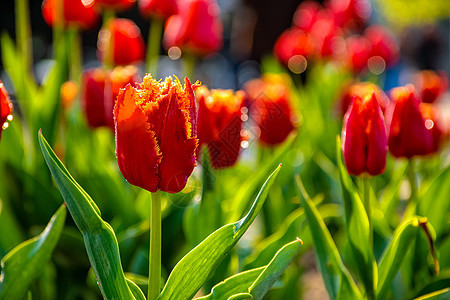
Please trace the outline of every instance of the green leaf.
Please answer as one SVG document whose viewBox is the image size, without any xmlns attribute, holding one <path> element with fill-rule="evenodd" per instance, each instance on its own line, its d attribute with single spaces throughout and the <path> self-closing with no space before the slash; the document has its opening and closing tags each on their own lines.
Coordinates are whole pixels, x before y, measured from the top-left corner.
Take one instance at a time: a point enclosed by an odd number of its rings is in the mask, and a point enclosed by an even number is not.
<svg viewBox="0 0 450 300">
<path fill-rule="evenodd" d="M 388 291 L 391 286 L 394 279 L 399 270 L 399 269 L 406 254 L 415 239 L 417 233 L 421 222 L 426 222 L 426 218 L 422 218 L 415 216 L 409 218 L 401 223 L 395 230 L 393 238 L 391 242 L 385 251 L 380 261 L 378 268 L 378 285 L 376 294 L 378 299 L 385 299 Z"/>
<path fill-rule="evenodd" d="M 45 229 L 40 235 L 35 237 L 20 244 L 16 247 L 3 258 L 1 262 L 2 271 L 0 275 L 0 299 L 20 299 L 24 297 L 31 282 L 37 278 L 48 262 L 51 258 L 51 254 L 57 243 L 65 221 L 66 209 L 63 204 L 53 216 Z"/>
<path fill-rule="evenodd" d="M 39 131 L 39 141 L 44 157 L 51 172 L 58 186 L 71 215 L 83 236 L 87 253 L 98 282 L 101 292 L 106 299 L 135 299 L 132 292 L 127 284 L 121 264 L 117 240 L 114 232 L 110 225 L 100 218 L 100 212 L 94 202 L 90 197 L 73 178 L 55 154 L 43 136 Z"/>
<path fill-rule="evenodd" d="M 210 235 L 200 244 L 183 257 L 173 269 L 159 298 L 157 299 L 175 299 L 180 300 L 187 299 L 191 299 L 207 279 L 210 274 L 218 265 L 225 256 L 243 235 L 253 221 L 263 205 L 268 193 L 268 189 L 272 184 L 280 170 L 281 166 L 280 164 L 268 178 L 262 187 L 251 208 L 247 215 L 237 222 L 225 225 L 214 232 Z"/>
<path fill-rule="evenodd" d="M 450 288 L 447 288 L 440 290 L 427 294 L 415 299 L 416 300 L 446 300 L 450 299 Z"/>
<path fill-rule="evenodd" d="M 343 195 L 344 212 L 346 222 L 345 227 L 353 259 L 355 260 L 357 268 L 358 276 L 363 282 L 368 298 L 373 298 L 376 287 L 377 271 L 377 267 L 371 246 L 372 242 L 368 217 L 366 210 L 362 201 L 355 189 L 352 181 L 344 165 L 342 157 L 341 141 L 338 135 L 336 146 L 337 160 L 340 173 L 341 183 Z"/>
<path fill-rule="evenodd" d="M 341 259 L 340 255 L 331 235 L 319 213 L 313 204 L 308 194 L 307 194 L 299 177 L 297 177 L 297 182 L 300 194 L 302 195 L 301 199 L 314 243 L 316 258 L 330 299 L 362 299 L 362 296 L 351 276 Z"/>
<path fill-rule="evenodd" d="M 242 272 L 231 277 L 213 287 L 212 292 L 206 296 L 198 298 L 204 300 L 222 300 L 229 299 L 232 295 L 251 294 L 254 299 L 261 299 L 285 269 L 297 252 L 301 245 L 301 240 L 296 240 L 283 246 L 275 255 L 268 265 L 258 268 Z"/>
<path fill-rule="evenodd" d="M 448 213 L 450 210 L 450 203 L 449 199 L 450 191 L 450 166 L 447 166 L 436 178 L 420 198 L 419 207 L 419 213 L 424 216 L 426 216 L 436 231 L 438 238 L 448 227 Z"/>
</svg>

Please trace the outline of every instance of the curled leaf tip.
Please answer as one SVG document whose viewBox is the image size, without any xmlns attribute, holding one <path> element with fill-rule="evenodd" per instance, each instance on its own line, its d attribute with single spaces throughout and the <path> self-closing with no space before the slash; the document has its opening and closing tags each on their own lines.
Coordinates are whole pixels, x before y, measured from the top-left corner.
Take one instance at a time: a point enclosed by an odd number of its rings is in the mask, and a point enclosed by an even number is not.
<svg viewBox="0 0 450 300">
<path fill-rule="evenodd" d="M 296 241 L 297 241 L 302 245 L 303 245 L 303 241 L 298 237 L 296 237 Z"/>
</svg>

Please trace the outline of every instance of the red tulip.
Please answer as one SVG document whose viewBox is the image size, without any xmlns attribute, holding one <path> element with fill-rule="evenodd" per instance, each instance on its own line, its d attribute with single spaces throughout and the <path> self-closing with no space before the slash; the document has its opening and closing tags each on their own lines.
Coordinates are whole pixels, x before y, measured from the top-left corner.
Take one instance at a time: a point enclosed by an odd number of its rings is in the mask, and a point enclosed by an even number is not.
<svg viewBox="0 0 450 300">
<path fill-rule="evenodd" d="M 448 80 L 445 72 L 441 72 L 437 73 L 433 71 L 429 70 L 425 70 L 420 72 L 416 75 L 416 85 L 420 96 L 422 101 L 428 103 L 433 103 L 442 94 L 447 90 L 448 84 Z"/>
<path fill-rule="evenodd" d="M 385 61 L 385 65 L 389 67 L 393 65 L 398 61 L 399 55 L 399 49 L 396 41 L 392 34 L 385 28 L 379 25 L 375 25 L 366 29 L 364 35 L 370 42 L 372 46 L 370 57 L 380 57 Z"/>
<path fill-rule="evenodd" d="M 275 145 L 283 142 L 294 128 L 291 109 L 289 103 L 289 91 L 285 79 L 276 75 L 267 75 L 261 79 L 256 79 L 249 82 L 245 85 L 245 89 L 249 96 L 250 100 L 250 115 L 255 121 L 258 126 L 260 133 L 259 140 L 264 144 L 269 145 Z"/>
<path fill-rule="evenodd" d="M 389 130 L 388 144 L 390 152 L 396 157 L 403 157 L 410 158 L 416 155 L 426 155 L 432 150 L 433 142 L 431 131 L 427 129 L 424 119 L 420 111 L 419 106 L 421 102 L 417 97 L 413 85 L 405 85 L 407 86 L 395 88 L 391 92 L 391 98 L 394 102 L 392 112 L 387 113 L 388 118 Z"/>
<path fill-rule="evenodd" d="M 134 85 L 139 79 L 136 68 L 132 66 L 127 67 L 117 67 L 112 71 L 106 71 L 102 69 L 89 69 L 83 73 L 83 95 L 82 100 L 83 106 L 89 126 L 93 128 L 104 126 L 108 126 L 114 131 L 113 110 L 114 104 L 120 89 L 125 87 L 128 84 Z"/>
<path fill-rule="evenodd" d="M 221 49 L 223 42 L 222 32 L 223 30 L 220 15 L 219 8 L 215 0 L 188 0 L 180 3 L 179 14 L 172 16 L 167 20 L 164 35 L 164 45 L 166 49 L 176 46 L 183 50 L 190 52 L 197 55 L 205 55 L 217 52 Z"/>
<path fill-rule="evenodd" d="M 177 0 L 139 0 L 138 4 L 139 6 L 139 10 L 141 15 L 148 18 L 155 17 L 162 19 L 166 19 L 173 15 L 176 15 L 178 12 L 178 7 Z"/>
<path fill-rule="evenodd" d="M 366 95 L 374 93 L 383 113 L 384 113 L 387 107 L 389 106 L 390 102 L 389 98 L 386 95 L 378 86 L 372 83 L 366 82 L 358 82 L 347 86 L 344 90 L 343 94 L 341 98 L 341 114 L 343 115 L 346 113 L 352 102 L 354 98 L 363 99 Z"/>
<path fill-rule="evenodd" d="M 132 7 L 134 4 L 136 0 L 94 0 L 95 2 L 95 7 L 102 9 L 107 9 L 117 11 L 121 11 L 126 10 Z"/>
<path fill-rule="evenodd" d="M 429 153 L 434 153 L 438 151 L 444 133 L 440 123 L 439 110 L 432 105 L 428 103 L 420 103 L 419 107 L 422 115 L 425 121 L 425 127 L 431 132 L 432 138 L 432 145 Z"/>
<path fill-rule="evenodd" d="M 313 44 L 309 35 L 302 30 L 294 27 L 286 30 L 280 36 L 277 40 L 274 47 L 274 54 L 280 62 L 286 66 L 289 66 L 289 60 L 295 56 L 300 55 L 307 59 L 311 55 L 314 50 Z"/>
<path fill-rule="evenodd" d="M 120 90 L 114 110 L 116 146 L 116 153 L 119 167 L 126 180 L 132 184 L 153 192 L 160 190 L 172 193 L 178 192 L 182 190 L 196 163 L 196 155 L 198 143 L 194 91 L 197 87 L 196 83 L 192 86 L 186 77 L 184 90 L 179 81 L 168 78 L 164 81 L 156 81 L 148 74 L 137 89 L 128 84 L 125 89 Z"/>
<path fill-rule="evenodd" d="M 327 3 L 329 8 L 333 13 L 335 21 L 336 19 L 336 24 L 341 27 L 345 27 L 351 29 L 361 29 L 367 20 L 370 16 L 371 12 L 371 6 L 369 0 L 331 0 Z"/>
<path fill-rule="evenodd" d="M 119 65 L 125 65 L 134 63 L 143 60 L 144 56 L 145 45 L 140 30 L 133 21 L 126 19 L 121 19 L 113 19 L 108 22 L 105 28 L 102 28 L 99 33 L 98 43 L 99 57 L 103 60 Z"/>
<path fill-rule="evenodd" d="M 0 139 L 3 129 L 4 129 L 8 127 L 8 123 L 6 122 L 12 120 L 12 116 L 13 106 L 9 98 L 9 96 L 7 91 L 2 82 L 0 80 L 0 126 L 1 124 L 0 131 Z"/>
<path fill-rule="evenodd" d="M 99 18 L 98 14 L 93 7 L 94 1 L 92 0 L 88 1 L 78 0 L 45 0 L 42 4 L 42 13 L 45 21 L 49 26 L 54 27 L 56 23 L 66 27 L 74 27 L 84 29 L 89 29 L 95 27 Z M 58 13 L 60 9 L 61 13 Z"/>
<path fill-rule="evenodd" d="M 296 27 L 305 31 L 310 31 L 313 25 L 316 20 L 317 13 L 322 9 L 319 3 L 315 1 L 308 0 L 300 3 L 300 4 L 297 8 L 293 18 L 293 22 Z"/>
<path fill-rule="evenodd" d="M 356 175 L 366 172 L 372 175 L 378 175 L 383 173 L 386 165 L 387 147 L 387 138 L 383 115 L 377 99 L 376 94 L 372 91 L 361 98 L 355 97 L 349 109 L 344 118 L 342 134 L 342 144 L 344 159 L 349 174 Z"/>
<path fill-rule="evenodd" d="M 351 69 L 356 73 L 361 72 L 367 68 L 367 64 L 371 54 L 371 49 L 372 49 L 370 41 L 366 38 L 362 36 L 356 36 L 347 38 L 347 66 Z"/>
<path fill-rule="evenodd" d="M 209 90 L 202 86 L 196 93 L 199 105 L 198 116 L 198 136 L 200 145 L 207 145 L 208 147 L 211 164 L 214 168 L 225 168 L 234 165 L 237 161 L 241 146 L 241 129 L 242 125 L 241 114 L 241 110 L 244 106 L 244 102 L 246 95 L 242 90 L 235 93 L 231 90 Z"/>
</svg>

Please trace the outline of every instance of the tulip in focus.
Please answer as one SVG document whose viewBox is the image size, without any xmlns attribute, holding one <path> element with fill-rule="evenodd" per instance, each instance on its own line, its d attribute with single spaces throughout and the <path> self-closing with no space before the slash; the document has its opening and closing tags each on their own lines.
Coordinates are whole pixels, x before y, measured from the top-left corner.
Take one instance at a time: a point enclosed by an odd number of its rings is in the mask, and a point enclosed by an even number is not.
<svg viewBox="0 0 450 300">
<path fill-rule="evenodd" d="M 425 155 L 431 152 L 433 147 L 433 139 L 431 131 L 427 128 L 419 107 L 421 102 L 415 94 L 414 86 L 410 85 L 396 88 L 391 91 L 391 99 L 394 103 L 387 116 L 389 128 L 388 146 L 391 153 L 396 157 L 403 157 L 410 158 L 417 155 Z"/>
<path fill-rule="evenodd" d="M 249 96 L 250 104 L 249 103 L 250 116 L 255 120 L 260 132 L 259 139 L 264 145 L 273 146 L 283 142 L 294 129 L 292 119 L 293 115 L 289 103 L 289 93 L 288 84 L 286 78 L 271 74 L 272 75 L 266 75 L 261 79 L 256 79 L 246 83 L 245 90 Z"/>
<path fill-rule="evenodd" d="M 386 94 L 376 85 L 372 83 L 366 82 L 357 82 L 359 83 L 354 83 L 347 86 L 344 90 L 342 94 L 340 105 L 341 105 L 341 114 L 345 115 L 352 102 L 354 98 L 363 99 L 366 95 L 374 93 L 383 113 L 384 113 L 386 109 L 389 105 L 390 101 Z"/>
<path fill-rule="evenodd" d="M 176 15 L 178 12 L 178 7 L 177 0 L 139 0 L 138 5 L 140 14 L 144 17 L 149 18 L 153 18 L 155 17 L 161 19 L 166 19 L 173 15 Z"/>
<path fill-rule="evenodd" d="M 163 81 L 156 81 L 149 74 L 144 77 L 143 81 L 137 89 L 130 85 L 120 90 L 114 110 L 114 114 L 117 160 L 122 174 L 129 183 L 145 189 L 153 193 L 159 190 L 174 193 L 181 191 L 185 186 L 188 178 L 196 165 L 196 155 L 198 144 L 194 90 L 198 87 L 197 84 L 192 85 L 186 77 L 184 89 L 178 79 L 167 78 Z"/>
<path fill-rule="evenodd" d="M 421 100 L 426 103 L 432 103 L 436 101 L 447 89 L 448 85 L 448 80 L 445 72 L 441 72 L 437 73 L 433 71 L 429 70 L 425 70 L 420 72 L 416 75 L 416 86 L 418 90 L 419 95 L 421 96 Z"/>
<path fill-rule="evenodd" d="M 45 0 L 42 4 L 42 14 L 45 21 L 49 26 L 53 27 L 56 25 L 60 25 L 66 27 L 73 27 L 83 29 L 91 29 L 96 25 L 100 16 L 93 7 L 94 1 L 72 0 Z M 59 7 L 60 4 L 63 7 Z M 61 13 L 57 12 L 61 11 Z"/>
<path fill-rule="evenodd" d="M 133 6 L 136 0 L 94 0 L 94 4 L 96 8 L 105 9 L 103 10 L 123 11 L 129 9 Z"/>
<path fill-rule="evenodd" d="M 133 66 L 128 66 L 126 67 L 116 67 L 111 71 L 107 71 L 99 68 L 86 70 L 83 74 L 82 79 L 82 88 L 83 92 L 82 99 L 82 104 L 88 123 L 91 128 L 95 128 L 103 126 L 107 126 L 114 130 L 113 112 L 114 104 L 120 89 L 125 87 L 128 84 L 135 85 L 135 82 L 141 80 L 137 74 L 137 69 Z"/>
<path fill-rule="evenodd" d="M 371 91 L 361 98 L 355 97 L 349 109 L 344 118 L 342 134 L 342 144 L 344 159 L 349 174 L 354 175 L 359 175 L 365 172 L 371 175 L 378 175 L 383 173 L 386 165 L 387 147 L 387 138 L 383 115 L 375 92 Z"/>
<path fill-rule="evenodd" d="M 144 56 L 145 45 L 140 30 L 132 20 L 116 18 L 109 21 L 104 28 L 101 29 L 99 33 L 98 42 L 99 57 L 108 64 L 112 63 L 116 65 L 125 65 L 134 63 L 143 60 Z"/>
<path fill-rule="evenodd" d="M 7 91 L 2 82 L 0 80 L 0 126 L 1 124 L 0 131 L 0 139 L 1 137 L 2 131 L 8 127 L 8 125 L 7 121 L 11 121 L 12 120 L 12 116 L 13 106 L 9 98 L 8 92 Z"/>
<path fill-rule="evenodd" d="M 166 22 L 163 45 L 167 50 L 174 46 L 196 55 L 202 56 L 218 52 L 221 48 L 223 44 L 223 39 L 222 35 L 223 27 L 220 18 L 220 14 L 219 7 L 215 0 L 187 0 L 179 3 L 179 14 L 171 16 Z"/>
<path fill-rule="evenodd" d="M 244 106 L 244 102 L 246 95 L 242 90 L 235 93 L 231 90 L 213 90 L 209 91 L 206 87 L 200 87 L 196 93 L 199 105 L 198 116 L 198 136 L 200 145 L 207 145 L 212 167 L 217 169 L 230 167 L 236 163 L 240 151 L 242 138 L 241 137 L 242 120 L 241 117 L 241 110 Z"/>
</svg>

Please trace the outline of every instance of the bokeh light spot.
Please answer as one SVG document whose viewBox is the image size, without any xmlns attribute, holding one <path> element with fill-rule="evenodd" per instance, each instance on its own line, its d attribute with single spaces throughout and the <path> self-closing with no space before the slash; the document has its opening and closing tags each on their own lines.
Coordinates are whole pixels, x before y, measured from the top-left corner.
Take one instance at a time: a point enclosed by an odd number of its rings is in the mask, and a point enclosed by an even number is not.
<svg viewBox="0 0 450 300">
<path fill-rule="evenodd" d="M 173 60 L 178 60 L 181 56 L 182 52 L 180 48 L 176 46 L 172 46 L 174 47 L 170 47 L 168 51 L 168 56 Z"/>
<path fill-rule="evenodd" d="M 301 55 L 295 55 L 291 57 L 288 62 L 288 67 L 290 71 L 296 74 L 298 74 L 302 73 L 306 70 L 307 66 L 307 61 L 305 57 Z"/>
</svg>

